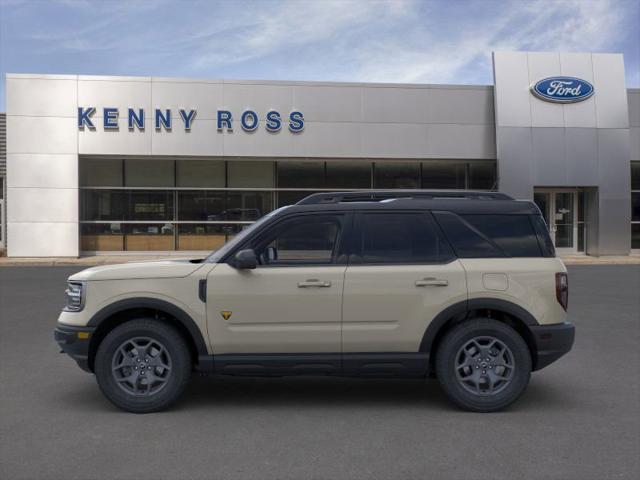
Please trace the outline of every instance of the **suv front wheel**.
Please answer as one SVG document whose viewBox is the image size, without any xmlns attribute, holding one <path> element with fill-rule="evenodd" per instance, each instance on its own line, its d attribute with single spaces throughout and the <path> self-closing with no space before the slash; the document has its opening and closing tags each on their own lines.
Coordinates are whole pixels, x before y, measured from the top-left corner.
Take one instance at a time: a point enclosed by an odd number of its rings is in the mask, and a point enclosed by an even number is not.
<svg viewBox="0 0 640 480">
<path fill-rule="evenodd" d="M 116 406 L 126 411 L 137 413 L 149 413 L 165 409 L 180 396 L 190 379 L 192 367 L 188 346 L 179 332 L 169 325 L 153 319 L 134 319 L 115 328 L 103 339 L 98 348 L 95 360 L 95 373 L 100 388 L 107 398 Z"/>
<path fill-rule="evenodd" d="M 528 385 L 531 369 L 531 357 L 528 347 L 520 335 L 511 327 L 498 321 L 490 319 L 476 319 L 466 321 L 456 326 L 446 334 L 438 348 L 436 358 L 436 371 L 437 377 L 445 393 L 455 404 L 464 409 L 477 412 L 490 412 L 504 409 L 518 399 Z"/>
</svg>

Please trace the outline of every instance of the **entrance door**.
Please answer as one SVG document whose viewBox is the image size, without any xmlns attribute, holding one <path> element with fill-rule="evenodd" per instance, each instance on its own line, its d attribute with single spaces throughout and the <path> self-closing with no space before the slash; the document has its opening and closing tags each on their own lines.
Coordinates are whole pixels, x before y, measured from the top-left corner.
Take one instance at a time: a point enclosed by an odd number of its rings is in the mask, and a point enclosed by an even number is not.
<svg viewBox="0 0 640 480">
<path fill-rule="evenodd" d="M 563 254 L 577 253 L 578 227 L 577 214 L 578 190 L 558 189 L 546 190 L 537 190 L 534 194 L 534 200 L 540 209 L 549 228 L 552 240 L 558 253 Z"/>
</svg>

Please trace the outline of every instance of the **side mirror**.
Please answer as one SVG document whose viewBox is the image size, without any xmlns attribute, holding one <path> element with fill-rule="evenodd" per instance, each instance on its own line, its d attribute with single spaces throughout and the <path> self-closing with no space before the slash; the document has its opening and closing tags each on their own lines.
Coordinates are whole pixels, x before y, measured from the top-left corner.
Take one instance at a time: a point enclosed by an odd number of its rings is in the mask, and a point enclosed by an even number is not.
<svg viewBox="0 0 640 480">
<path fill-rule="evenodd" d="M 237 269 L 255 269 L 257 266 L 257 258 L 255 253 L 253 249 L 245 249 L 237 252 L 232 259 L 231 266 Z"/>
<path fill-rule="evenodd" d="M 271 246 L 268 246 L 265 251 L 266 263 L 272 263 L 276 261 L 277 261 L 278 257 L 277 250 L 275 247 Z"/>
</svg>

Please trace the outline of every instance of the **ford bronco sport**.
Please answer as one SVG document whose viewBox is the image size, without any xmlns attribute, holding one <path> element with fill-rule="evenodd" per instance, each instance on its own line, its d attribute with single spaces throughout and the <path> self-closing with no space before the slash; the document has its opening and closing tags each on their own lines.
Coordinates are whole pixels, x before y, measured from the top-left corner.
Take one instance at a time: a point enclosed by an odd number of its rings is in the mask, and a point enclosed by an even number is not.
<svg viewBox="0 0 640 480">
<path fill-rule="evenodd" d="M 174 402 L 186 386 L 193 371 L 210 374 L 266 376 L 301 375 L 332 375 L 382 377 L 437 377 L 446 395 L 461 408 L 481 413 L 506 408 L 525 391 L 531 372 L 545 367 L 570 350 L 574 339 L 574 326 L 567 322 L 568 280 L 565 266 L 556 256 L 541 213 L 533 202 L 515 200 L 497 192 L 392 191 L 318 193 L 266 215 L 205 259 L 131 263 L 90 268 L 68 278 L 67 301 L 54 332 L 58 344 L 86 371 L 93 372 L 104 395 L 120 409 L 141 413 L 162 410 Z"/>
</svg>

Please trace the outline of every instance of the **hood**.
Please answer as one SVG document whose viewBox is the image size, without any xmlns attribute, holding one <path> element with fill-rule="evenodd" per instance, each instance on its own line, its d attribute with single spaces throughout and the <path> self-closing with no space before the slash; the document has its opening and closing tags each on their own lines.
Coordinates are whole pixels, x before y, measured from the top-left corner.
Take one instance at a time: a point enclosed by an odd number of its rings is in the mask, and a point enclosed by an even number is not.
<svg viewBox="0 0 640 480">
<path fill-rule="evenodd" d="M 110 280 L 177 278 L 188 276 L 194 272 L 202 266 L 201 259 L 175 259 L 177 260 L 144 261 L 121 264 L 99 266 L 86 269 L 71 276 L 68 280 L 83 281 Z"/>
</svg>

